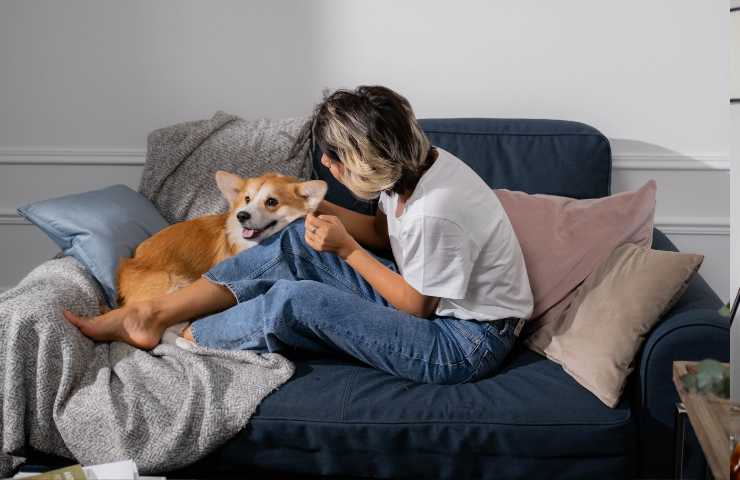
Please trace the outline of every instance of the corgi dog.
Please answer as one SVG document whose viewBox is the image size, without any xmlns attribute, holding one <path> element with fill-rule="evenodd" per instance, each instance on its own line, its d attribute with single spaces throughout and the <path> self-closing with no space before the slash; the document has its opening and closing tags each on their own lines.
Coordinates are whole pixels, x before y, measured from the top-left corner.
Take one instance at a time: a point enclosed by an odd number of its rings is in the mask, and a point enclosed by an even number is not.
<svg viewBox="0 0 740 480">
<path fill-rule="evenodd" d="M 218 171 L 215 175 L 216 184 L 230 206 L 226 213 L 202 216 L 198 218 L 174 224 L 160 231 L 140 244 L 131 259 L 121 259 L 117 272 L 117 282 L 119 306 L 160 296 L 191 284 L 219 262 L 256 245 L 264 239 L 278 232 L 295 220 L 315 211 L 327 191 L 327 183 L 321 180 L 301 181 L 294 177 L 271 173 L 256 178 L 245 178 L 223 171 Z M 182 331 L 183 324 L 177 328 Z"/>
</svg>

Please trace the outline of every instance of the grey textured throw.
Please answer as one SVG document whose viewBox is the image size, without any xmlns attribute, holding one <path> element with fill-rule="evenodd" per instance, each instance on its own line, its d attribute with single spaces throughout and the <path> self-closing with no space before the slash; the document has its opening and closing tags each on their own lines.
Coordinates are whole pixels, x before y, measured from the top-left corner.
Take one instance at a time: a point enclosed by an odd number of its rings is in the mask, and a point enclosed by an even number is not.
<svg viewBox="0 0 740 480">
<path fill-rule="evenodd" d="M 261 400 L 292 377 L 293 364 L 279 354 L 244 351 L 218 351 L 195 347 L 189 351 L 170 345 L 160 345 L 150 352 L 139 350 L 123 343 L 96 343 L 81 334 L 62 317 L 62 309 L 67 308 L 84 315 L 97 315 L 103 298 L 101 290 L 83 267 L 72 257 L 48 260 L 35 269 L 14 288 L 0 295 L 0 413 L 0 477 L 8 476 L 22 461 L 23 447 L 30 446 L 39 451 L 76 459 L 84 464 L 96 464 L 132 458 L 142 472 L 161 472 L 184 466 L 201 458 L 245 427 Z"/>
<path fill-rule="evenodd" d="M 195 462 L 244 428 L 262 399 L 293 376 L 294 366 L 281 355 L 208 350 L 195 347 L 188 351 L 171 345 L 159 345 L 149 353 L 121 343 L 96 343 L 83 336 L 62 317 L 63 307 L 85 316 L 98 314 L 103 292 L 82 265 L 69 256 L 43 262 L 14 288 L 0 295 L 0 477 L 10 475 L 23 461 L 23 449 L 29 446 L 40 451 L 79 460 L 82 464 L 95 464 L 133 458 L 142 473 L 164 472 Z M 168 222 L 181 221 L 226 207 L 212 177 L 216 170 L 223 169 L 247 176 L 257 176 L 269 170 L 306 178 L 311 170 L 304 151 L 300 158 L 286 159 L 294 138 L 306 119 L 245 121 L 219 111 L 212 119 L 180 124 L 155 131 L 148 137 L 147 161 L 139 190 L 154 202 Z"/>
<path fill-rule="evenodd" d="M 268 171 L 272 171 L 301 178 L 309 178 L 311 171 L 311 165 L 305 148 L 295 158 L 288 158 L 289 152 L 300 129 L 308 118 L 293 118 L 277 120 L 262 119 L 250 121 L 219 111 L 211 119 L 177 124 L 156 130 L 147 137 L 147 160 L 139 191 L 153 202 L 165 219 L 171 223 L 197 217 L 206 214 L 224 212 L 227 205 L 216 185 L 214 175 L 217 170 L 224 170 L 246 177 L 258 176 Z"/>
</svg>

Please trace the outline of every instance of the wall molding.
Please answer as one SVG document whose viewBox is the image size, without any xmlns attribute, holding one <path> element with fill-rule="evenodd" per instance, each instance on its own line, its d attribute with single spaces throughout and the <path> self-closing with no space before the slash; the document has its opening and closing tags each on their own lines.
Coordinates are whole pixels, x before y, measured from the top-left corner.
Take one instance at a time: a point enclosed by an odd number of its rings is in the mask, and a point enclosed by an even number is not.
<svg viewBox="0 0 740 480">
<path fill-rule="evenodd" d="M 142 149 L 102 148 L 82 148 L 48 147 L 31 148 L 23 147 L 21 148 L 0 148 L 0 165 L 92 165 L 115 166 L 140 166 L 144 164 L 146 151 Z"/>
<path fill-rule="evenodd" d="M 655 217 L 655 226 L 668 235 L 720 236 L 730 236 L 730 217 L 674 216 Z M 0 208 L 0 225 L 30 225 L 31 223 L 19 215 L 14 209 L 6 208 Z"/>
<path fill-rule="evenodd" d="M 697 216 L 693 217 L 685 216 L 665 216 L 655 218 L 655 226 L 667 235 L 683 235 L 706 236 L 730 236 L 730 217 L 707 217 Z"/>
<path fill-rule="evenodd" d="M 130 148 L 110 148 L 26 147 L 0 148 L 0 165 L 72 165 L 85 166 L 89 165 L 110 166 L 142 166 L 145 161 L 146 150 Z M 655 153 L 622 153 L 613 155 L 613 170 L 687 171 L 730 171 L 729 156 L 718 154 L 700 154 L 690 155 Z M 695 235 L 728 236 L 730 232 L 729 218 L 718 217 L 684 216 L 660 217 L 655 219 L 655 225 L 667 234 L 684 235 Z M 26 225 L 31 224 L 11 208 L 0 208 L 0 225 Z"/>
<path fill-rule="evenodd" d="M 93 165 L 116 166 L 139 166 L 145 163 L 146 149 L 124 148 L 80 148 L 58 147 L 18 147 L 16 148 L 0 148 L 0 165 Z M 719 154 L 690 154 L 686 155 L 658 153 L 620 153 L 613 155 L 613 169 L 618 170 L 669 170 L 673 171 L 694 170 L 729 171 L 730 167 L 729 156 Z"/>
<path fill-rule="evenodd" d="M 30 225 L 31 223 L 23 217 L 19 215 L 15 209 L 7 208 L 0 208 L 0 225 Z"/>
<path fill-rule="evenodd" d="M 626 153 L 624 154 L 614 154 L 612 164 L 614 170 L 648 170 L 671 171 L 697 170 L 710 171 L 730 171 L 730 161 L 728 155 L 710 154 L 696 154 L 692 155 L 645 153 Z"/>
</svg>

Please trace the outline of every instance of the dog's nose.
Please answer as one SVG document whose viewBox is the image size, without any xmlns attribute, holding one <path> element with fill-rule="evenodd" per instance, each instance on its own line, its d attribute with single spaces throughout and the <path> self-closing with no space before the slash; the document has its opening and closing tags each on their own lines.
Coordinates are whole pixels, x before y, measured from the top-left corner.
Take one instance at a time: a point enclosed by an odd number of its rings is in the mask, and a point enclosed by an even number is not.
<svg viewBox="0 0 740 480">
<path fill-rule="evenodd" d="M 239 221 L 242 222 L 249 220 L 251 217 L 251 216 L 248 212 L 244 211 L 241 211 L 237 213 L 237 216 L 236 216 Z"/>
</svg>

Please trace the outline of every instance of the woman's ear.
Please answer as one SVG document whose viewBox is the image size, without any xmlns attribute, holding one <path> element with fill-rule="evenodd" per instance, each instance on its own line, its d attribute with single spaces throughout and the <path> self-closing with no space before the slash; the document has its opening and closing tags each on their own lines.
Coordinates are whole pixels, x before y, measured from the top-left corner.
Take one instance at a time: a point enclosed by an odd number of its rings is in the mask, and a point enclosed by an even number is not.
<svg viewBox="0 0 740 480">
<path fill-rule="evenodd" d="M 244 179 L 234 174 L 219 170 L 216 172 L 215 177 L 218 187 L 225 199 L 231 204 L 236 199 L 244 185 Z"/>
<path fill-rule="evenodd" d="M 327 191 L 328 187 L 327 182 L 320 180 L 313 180 L 300 183 L 297 187 L 297 194 L 307 200 L 307 209 L 312 212 L 315 210 L 323 199 Z"/>
</svg>

